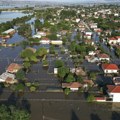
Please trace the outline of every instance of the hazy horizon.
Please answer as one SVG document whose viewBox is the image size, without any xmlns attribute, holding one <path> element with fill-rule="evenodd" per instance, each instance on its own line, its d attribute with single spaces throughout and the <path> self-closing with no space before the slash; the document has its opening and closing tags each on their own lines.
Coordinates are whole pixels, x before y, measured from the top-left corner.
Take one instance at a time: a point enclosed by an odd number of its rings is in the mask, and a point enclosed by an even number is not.
<svg viewBox="0 0 120 120">
<path fill-rule="evenodd" d="M 46 1 L 49 2 L 70 2 L 74 3 L 75 2 L 79 2 L 77 3 L 83 2 L 87 3 L 88 2 L 97 2 L 95 3 L 104 2 L 120 2 L 120 0 L 99 0 L 101 1 L 95 0 L 73 0 L 75 1 L 71 0 L 10 0 L 13 1 L 33 1 L 46 2 Z M 5 1 L 10 1 L 8 0 L 2 0 Z"/>
</svg>

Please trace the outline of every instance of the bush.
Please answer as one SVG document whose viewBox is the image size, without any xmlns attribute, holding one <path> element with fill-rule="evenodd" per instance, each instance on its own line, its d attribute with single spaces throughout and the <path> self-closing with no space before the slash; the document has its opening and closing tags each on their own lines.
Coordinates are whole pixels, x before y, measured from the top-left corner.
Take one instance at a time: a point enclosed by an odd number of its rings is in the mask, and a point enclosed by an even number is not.
<svg viewBox="0 0 120 120">
<path fill-rule="evenodd" d="M 96 99 L 95 98 L 91 93 L 87 98 L 87 102 L 92 102 Z"/>
<path fill-rule="evenodd" d="M 31 93 L 32 92 L 36 91 L 36 87 L 35 86 L 31 86 L 30 89 Z"/>
</svg>

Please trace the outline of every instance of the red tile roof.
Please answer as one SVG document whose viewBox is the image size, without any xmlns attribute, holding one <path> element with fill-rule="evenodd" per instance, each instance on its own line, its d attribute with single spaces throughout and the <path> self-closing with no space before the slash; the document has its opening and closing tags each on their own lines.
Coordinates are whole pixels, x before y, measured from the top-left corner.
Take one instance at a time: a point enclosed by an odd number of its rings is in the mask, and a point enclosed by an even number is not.
<svg viewBox="0 0 120 120">
<path fill-rule="evenodd" d="M 120 36 L 117 36 L 115 37 L 119 39 L 120 37 Z"/>
<path fill-rule="evenodd" d="M 118 66 L 115 64 L 102 64 L 102 68 L 104 69 L 113 70 L 119 70 Z"/>
<path fill-rule="evenodd" d="M 78 88 L 82 86 L 82 84 L 78 82 L 73 82 L 71 83 L 62 83 L 62 87 L 63 87 L 66 88 L 64 87 L 71 88 Z"/>
<path fill-rule="evenodd" d="M 120 86 L 111 85 L 107 85 L 108 91 L 108 92 L 113 93 L 120 93 Z"/>
<path fill-rule="evenodd" d="M 21 69 L 21 65 L 15 63 L 11 63 L 8 67 L 7 70 L 8 72 L 12 72 L 17 69 L 17 70 Z"/>
<path fill-rule="evenodd" d="M 95 97 L 96 100 L 105 100 L 105 97 Z"/>
<path fill-rule="evenodd" d="M 110 58 L 109 55 L 108 55 L 104 53 L 103 54 L 99 54 L 98 57 L 101 58 Z"/>
<path fill-rule="evenodd" d="M 107 40 L 118 40 L 114 37 L 112 37 Z"/>
</svg>

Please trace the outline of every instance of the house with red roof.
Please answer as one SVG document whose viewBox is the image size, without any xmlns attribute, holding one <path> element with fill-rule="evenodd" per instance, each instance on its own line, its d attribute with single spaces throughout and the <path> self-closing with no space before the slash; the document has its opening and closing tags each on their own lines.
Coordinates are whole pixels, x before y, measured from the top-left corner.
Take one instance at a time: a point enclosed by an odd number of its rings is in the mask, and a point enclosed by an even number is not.
<svg viewBox="0 0 120 120">
<path fill-rule="evenodd" d="M 116 39 L 118 38 L 112 37 L 110 38 L 108 38 L 108 43 L 114 45 L 116 45 L 118 40 Z"/>
<path fill-rule="evenodd" d="M 82 84 L 78 82 L 73 82 L 69 83 L 62 83 L 62 88 L 68 88 L 72 91 L 78 91 L 81 86 L 82 88 Z"/>
<path fill-rule="evenodd" d="M 109 98 L 112 98 L 110 99 L 114 102 L 120 102 L 120 86 L 112 85 L 107 85 Z"/>
<path fill-rule="evenodd" d="M 6 70 L 6 72 L 13 73 L 17 73 L 22 67 L 22 66 L 16 63 L 11 63 Z"/>
<path fill-rule="evenodd" d="M 120 36 L 118 36 L 114 37 L 108 38 L 108 42 L 111 46 L 112 45 L 120 44 Z"/>
<path fill-rule="evenodd" d="M 98 54 L 98 57 L 100 61 L 110 61 L 110 56 L 108 54 L 102 53 L 103 54 Z"/>
<path fill-rule="evenodd" d="M 115 64 L 110 64 L 106 63 L 108 64 L 102 64 L 102 68 L 105 74 L 106 73 L 118 73 L 119 71 L 119 69 L 117 65 Z"/>
</svg>

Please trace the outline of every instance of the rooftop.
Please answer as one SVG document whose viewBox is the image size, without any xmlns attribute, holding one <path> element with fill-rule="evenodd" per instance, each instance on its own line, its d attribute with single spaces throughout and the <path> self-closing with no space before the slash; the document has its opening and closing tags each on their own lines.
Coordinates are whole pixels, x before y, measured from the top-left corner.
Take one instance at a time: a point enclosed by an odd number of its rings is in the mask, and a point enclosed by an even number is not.
<svg viewBox="0 0 120 120">
<path fill-rule="evenodd" d="M 102 64 L 102 68 L 105 69 L 115 70 L 119 70 L 118 66 L 115 64 Z"/>
<path fill-rule="evenodd" d="M 108 92 L 113 93 L 120 93 L 120 86 L 111 85 L 107 85 L 108 91 Z"/>
</svg>

